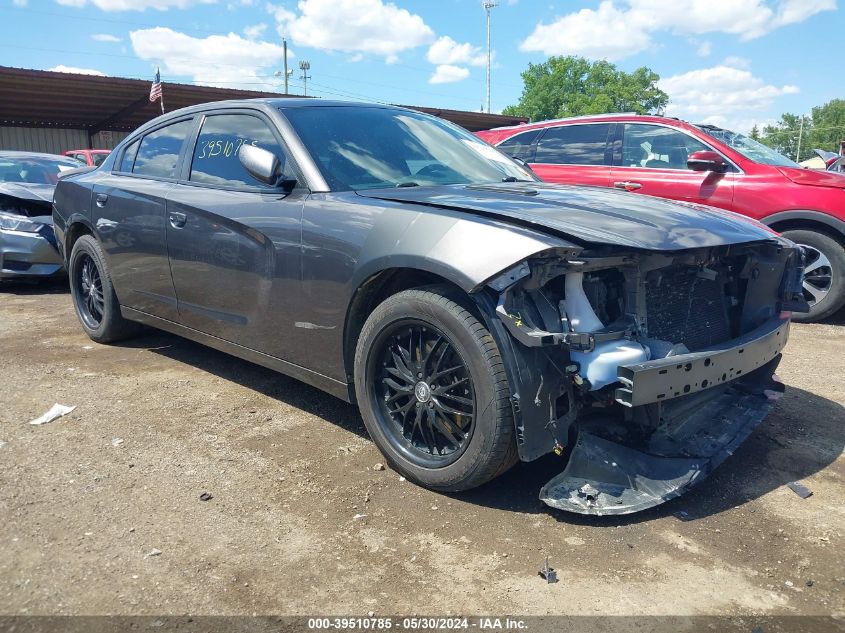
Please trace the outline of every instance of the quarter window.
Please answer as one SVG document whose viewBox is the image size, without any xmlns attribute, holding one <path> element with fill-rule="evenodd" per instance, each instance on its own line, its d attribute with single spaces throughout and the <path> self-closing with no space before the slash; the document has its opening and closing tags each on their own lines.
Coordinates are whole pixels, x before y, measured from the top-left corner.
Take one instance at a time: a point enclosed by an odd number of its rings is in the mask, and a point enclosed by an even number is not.
<svg viewBox="0 0 845 633">
<path fill-rule="evenodd" d="M 600 165 L 606 164 L 605 159 L 607 140 L 611 125 L 607 123 L 583 125 L 566 125 L 546 129 L 537 146 L 535 162 L 549 164 Z"/>
<path fill-rule="evenodd" d="M 131 173 L 140 142 L 140 140 L 136 140 L 126 148 L 121 159 L 118 171 L 127 173 Z"/>
<path fill-rule="evenodd" d="M 533 162 L 535 149 L 534 142 L 542 131 L 542 128 L 521 133 L 513 136 L 500 143 L 497 148 L 509 156 L 523 160 L 527 162 Z"/>
<path fill-rule="evenodd" d="M 691 136 L 674 129 L 661 126 L 642 124 L 625 124 L 622 154 L 622 165 L 628 167 L 636 167 L 674 169 L 688 169 L 687 162 L 689 154 L 699 151 L 712 149 Z"/>
<path fill-rule="evenodd" d="M 255 179 L 248 173 L 239 160 L 238 153 L 241 147 L 246 144 L 256 146 L 271 152 L 278 158 L 285 174 L 289 174 L 291 168 L 279 143 L 267 124 L 256 116 L 236 114 L 208 115 L 202 125 L 193 154 L 190 177 L 193 182 L 225 186 L 270 188 L 270 186 Z"/>
<path fill-rule="evenodd" d="M 161 178 L 174 178 L 176 174 L 176 169 L 182 145 L 193 125 L 193 121 L 189 119 L 159 129 L 146 135 L 141 141 L 134 164 L 132 172 L 136 174 Z"/>
</svg>

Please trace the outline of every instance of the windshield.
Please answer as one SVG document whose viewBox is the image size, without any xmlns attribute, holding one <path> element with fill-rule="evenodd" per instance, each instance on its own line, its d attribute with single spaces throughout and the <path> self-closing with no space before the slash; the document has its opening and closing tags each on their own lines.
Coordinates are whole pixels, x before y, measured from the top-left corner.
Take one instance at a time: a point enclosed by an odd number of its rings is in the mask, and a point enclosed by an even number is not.
<svg viewBox="0 0 845 633">
<path fill-rule="evenodd" d="M 284 113 L 305 145 L 332 190 L 359 190 L 379 188 L 453 184 L 474 184 L 537 179 L 529 171 L 466 131 L 438 118 L 412 112 L 375 107 L 322 106 L 284 109 Z"/>
<path fill-rule="evenodd" d="M 17 182 L 35 184 L 50 184 L 55 185 L 58 181 L 58 175 L 64 171 L 78 168 L 82 166 L 80 162 L 73 159 L 29 157 L 13 158 L 0 156 L 0 182 Z"/>
<path fill-rule="evenodd" d="M 92 156 L 92 161 L 94 166 L 98 166 L 102 164 L 103 161 L 107 158 L 109 154 L 99 153 L 92 153 L 91 158 Z"/>
<path fill-rule="evenodd" d="M 784 156 L 775 150 L 745 135 L 713 126 L 701 125 L 697 127 L 707 134 L 729 146 L 747 158 L 756 162 L 768 165 L 801 168 L 797 163 Z"/>
</svg>

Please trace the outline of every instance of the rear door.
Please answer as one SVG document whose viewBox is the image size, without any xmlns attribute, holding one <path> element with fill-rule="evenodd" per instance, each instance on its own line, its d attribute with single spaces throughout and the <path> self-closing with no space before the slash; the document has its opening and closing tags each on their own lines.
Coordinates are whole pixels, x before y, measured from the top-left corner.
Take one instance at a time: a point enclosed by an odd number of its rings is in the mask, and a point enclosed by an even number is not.
<svg viewBox="0 0 845 633">
<path fill-rule="evenodd" d="M 121 305 L 174 321 L 178 318 L 175 293 L 170 273 L 165 237 L 165 198 L 175 183 L 181 158 L 185 150 L 186 141 L 194 125 L 193 119 L 189 117 L 157 128 L 125 147 L 115 164 L 114 172 L 103 174 L 93 189 L 93 221 L 109 260 L 111 276 Z"/>
<path fill-rule="evenodd" d="M 211 111 L 201 120 L 198 136 L 186 163 L 181 180 L 168 194 L 166 232 L 170 264 L 179 308 L 180 322 L 199 331 L 282 358 L 286 355 L 293 329 L 294 303 L 300 293 L 301 225 L 303 205 L 310 191 L 301 186 L 288 193 L 255 180 L 240 163 L 237 152 L 242 144 L 254 145 L 275 153 L 288 175 L 304 183 L 290 160 L 275 126 L 262 113 L 252 110 Z"/>
<path fill-rule="evenodd" d="M 612 155 L 609 143 L 615 123 L 585 123 L 563 125 L 545 128 L 536 142 L 533 158 L 529 163 L 534 172 L 544 181 L 563 184 L 609 186 Z"/>
<path fill-rule="evenodd" d="M 687 157 L 693 152 L 706 150 L 717 151 L 683 131 L 662 125 L 639 123 L 626 123 L 619 126 L 622 134 L 620 149 L 616 154 L 612 171 L 613 186 L 619 189 L 676 200 L 705 204 L 730 210 L 733 205 L 733 188 L 739 170 L 725 158 L 729 165 L 729 171 L 725 173 L 691 171 L 687 166 Z"/>
</svg>

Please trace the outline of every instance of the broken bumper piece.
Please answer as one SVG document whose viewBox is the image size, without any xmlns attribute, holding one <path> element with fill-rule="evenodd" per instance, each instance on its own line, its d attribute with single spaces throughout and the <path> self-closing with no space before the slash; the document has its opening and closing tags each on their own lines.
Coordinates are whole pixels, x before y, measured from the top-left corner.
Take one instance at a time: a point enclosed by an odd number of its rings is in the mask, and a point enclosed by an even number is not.
<svg viewBox="0 0 845 633">
<path fill-rule="evenodd" d="M 580 432 L 565 470 L 546 484 L 540 491 L 540 499 L 551 507 L 580 514 L 601 515 L 616 515 L 633 513 L 655 506 L 680 495 L 704 478 L 733 452 L 765 417 L 783 390 L 783 385 L 771 376 L 780 357 L 716 394 L 695 394 L 686 402 L 675 401 L 679 406 L 676 411 L 668 413 L 666 422 L 659 427 L 644 446 L 633 448 L 585 431 Z"/>
</svg>

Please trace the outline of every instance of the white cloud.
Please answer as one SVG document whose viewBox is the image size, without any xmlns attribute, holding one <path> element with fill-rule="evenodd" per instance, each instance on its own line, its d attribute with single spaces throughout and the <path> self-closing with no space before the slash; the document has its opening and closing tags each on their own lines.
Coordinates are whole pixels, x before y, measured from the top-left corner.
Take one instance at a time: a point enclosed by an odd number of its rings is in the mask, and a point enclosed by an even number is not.
<svg viewBox="0 0 845 633">
<path fill-rule="evenodd" d="M 712 51 L 712 46 L 710 41 L 704 41 L 699 43 L 696 50 L 696 54 L 701 57 L 706 57 L 710 55 Z"/>
<path fill-rule="evenodd" d="M 172 8 L 183 9 L 196 4 L 202 4 L 213 3 L 217 0 L 55 0 L 60 5 L 75 7 L 83 7 L 89 4 L 89 3 L 104 11 L 143 11 L 149 8 L 160 10 L 166 10 Z"/>
<path fill-rule="evenodd" d="M 121 41 L 121 38 L 110 34 L 92 34 L 91 37 L 92 40 L 103 42 L 117 43 Z"/>
<path fill-rule="evenodd" d="M 700 35 L 706 33 L 723 33 L 737 35 L 743 40 L 754 39 L 783 26 L 800 22 L 820 12 L 836 9 L 836 0 L 748 0 L 744 1 L 682 0 L 605 0 L 595 9 L 585 9 L 558 17 L 550 24 L 538 23 L 534 30 L 519 46 L 524 51 L 540 51 L 547 55 L 579 54 L 587 57 L 618 60 L 655 46 L 651 35 L 662 32 L 684 35 Z"/>
<path fill-rule="evenodd" d="M 600 3 L 598 10 L 586 9 L 560 17 L 550 24 L 539 23 L 534 30 L 520 45 L 520 50 L 527 52 L 539 51 L 547 55 L 566 55 L 575 54 L 593 58 L 616 60 L 641 52 L 651 45 L 649 37 L 645 30 L 629 22 L 625 11 L 617 9 L 611 0 Z"/>
<path fill-rule="evenodd" d="M 250 40 L 257 40 L 263 35 L 267 28 L 266 22 L 257 24 L 245 27 L 243 30 L 245 37 Z"/>
<path fill-rule="evenodd" d="M 13 4 L 14 6 L 23 7 L 27 6 L 28 2 L 28 0 L 13 0 Z"/>
<path fill-rule="evenodd" d="M 660 80 L 659 85 L 670 97 L 670 102 L 666 109 L 666 115 L 699 121 L 741 129 L 748 121 L 759 120 L 777 97 L 799 92 L 799 87 L 792 85 L 775 86 L 767 83 L 746 68 L 721 64 L 714 67 L 690 71 Z"/>
<path fill-rule="evenodd" d="M 370 54 L 383 57 L 389 62 L 395 62 L 399 53 L 431 42 L 434 38 L 434 32 L 421 17 L 384 0 L 299 0 L 297 14 L 281 6 L 268 5 L 268 9 L 275 17 L 279 34 L 290 39 L 297 44 L 323 50 Z"/>
<path fill-rule="evenodd" d="M 436 65 L 455 65 L 462 64 L 474 66 L 485 66 L 487 61 L 486 52 L 482 51 L 480 47 L 474 46 L 468 43 L 458 44 L 452 37 L 444 36 L 437 39 L 430 47 L 427 54 L 428 61 Z"/>
<path fill-rule="evenodd" d="M 733 68 L 748 69 L 750 68 L 751 63 L 749 59 L 738 56 L 730 56 L 723 59 L 722 65 L 729 66 Z"/>
<path fill-rule="evenodd" d="M 55 72 L 79 74 L 99 76 L 106 76 L 104 73 L 98 70 L 60 65 L 48 69 L 48 71 Z"/>
<path fill-rule="evenodd" d="M 467 68 L 453 65 L 443 64 L 445 65 L 438 65 L 434 73 L 428 80 L 430 84 L 438 84 L 453 83 L 461 81 L 469 77 L 470 72 Z"/>
<path fill-rule="evenodd" d="M 248 40 L 235 33 L 197 38 L 163 27 L 131 31 L 130 38 L 134 52 L 140 58 L 160 65 L 163 75 L 191 76 L 195 82 L 232 88 L 240 83 L 245 88 L 257 90 L 268 89 L 275 85 L 268 78 L 283 56 L 283 46 L 268 42 Z M 292 58 L 293 52 L 288 50 L 288 55 Z"/>
</svg>

